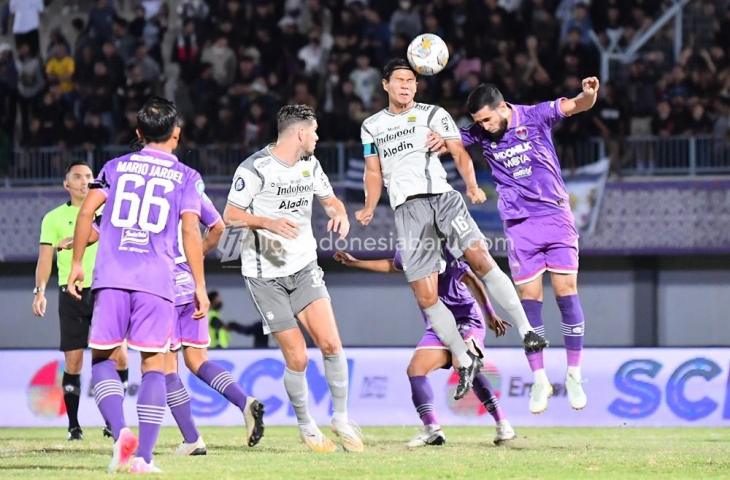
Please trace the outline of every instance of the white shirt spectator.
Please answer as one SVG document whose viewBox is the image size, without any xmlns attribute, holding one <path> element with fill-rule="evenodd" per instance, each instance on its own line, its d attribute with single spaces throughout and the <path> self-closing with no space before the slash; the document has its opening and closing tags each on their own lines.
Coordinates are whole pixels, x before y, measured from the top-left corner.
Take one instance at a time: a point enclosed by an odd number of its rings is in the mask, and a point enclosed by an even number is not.
<svg viewBox="0 0 730 480">
<path fill-rule="evenodd" d="M 40 15 L 44 8 L 43 0 L 10 0 L 9 8 L 10 13 L 14 15 L 13 30 L 13 34 L 22 34 L 39 29 L 40 23 Z"/>
</svg>

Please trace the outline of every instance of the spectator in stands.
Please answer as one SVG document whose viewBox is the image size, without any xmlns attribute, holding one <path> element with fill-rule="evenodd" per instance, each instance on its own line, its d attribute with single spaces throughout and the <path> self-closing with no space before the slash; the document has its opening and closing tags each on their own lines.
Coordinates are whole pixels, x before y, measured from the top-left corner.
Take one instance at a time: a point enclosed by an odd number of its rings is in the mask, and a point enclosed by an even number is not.
<svg viewBox="0 0 730 480">
<path fill-rule="evenodd" d="M 393 35 L 401 34 L 408 38 L 412 38 L 423 32 L 421 18 L 418 11 L 414 8 L 410 0 L 399 0 L 398 7 L 395 12 L 391 15 L 390 22 L 390 30 Z"/>
<path fill-rule="evenodd" d="M 89 35 L 99 43 L 112 39 L 112 31 L 114 20 L 116 13 L 114 7 L 109 0 L 97 0 L 95 6 L 89 11 L 88 24 Z"/>
<path fill-rule="evenodd" d="M 357 55 L 357 67 L 351 73 L 349 78 L 353 84 L 355 93 L 362 101 L 366 109 L 370 108 L 372 99 L 377 90 L 381 88 L 381 76 L 379 71 L 370 65 L 370 58 L 367 53 L 362 52 Z"/>
<path fill-rule="evenodd" d="M 121 105 L 127 107 L 132 106 L 141 107 L 145 99 L 153 94 L 153 87 L 151 83 L 145 80 L 140 66 L 132 64 L 126 68 L 126 83 L 117 89 L 117 96 Z"/>
<path fill-rule="evenodd" d="M 201 58 L 202 62 L 210 64 L 212 68 L 212 74 L 213 78 L 219 87 L 225 88 L 231 84 L 234 78 L 236 66 L 236 59 L 234 51 L 229 46 L 227 36 L 221 35 L 216 38 L 215 42 L 210 45 L 203 50 Z"/>
<path fill-rule="evenodd" d="M 159 64 L 148 54 L 148 50 L 146 44 L 140 41 L 136 45 L 133 57 L 128 61 L 127 65 L 140 69 L 143 80 L 153 85 L 157 85 L 162 80 L 161 75 L 161 69 Z"/>
<path fill-rule="evenodd" d="M 681 133 L 688 135 L 706 135 L 712 133 L 713 127 L 712 121 L 707 114 L 704 106 L 700 102 L 696 102 L 691 108 L 688 116 L 683 126 L 683 130 Z"/>
<path fill-rule="evenodd" d="M 56 81 L 60 83 L 62 94 L 68 94 L 74 90 L 73 76 L 75 69 L 75 63 L 73 59 L 68 53 L 66 44 L 58 43 L 54 47 L 52 56 L 46 64 L 45 69 L 49 81 Z"/>
<path fill-rule="evenodd" d="M 86 139 L 86 143 L 97 147 L 101 147 L 109 144 L 110 134 L 109 130 L 104 126 L 100 115 L 92 112 L 88 114 L 84 126 L 84 132 Z"/>
<path fill-rule="evenodd" d="M 329 50 L 322 44 L 322 30 L 319 26 L 315 26 L 308 34 L 308 43 L 299 50 L 297 58 L 302 61 L 304 66 L 303 73 L 310 77 L 318 77 L 324 73 L 325 64 L 324 62 Z"/>
<path fill-rule="evenodd" d="M 86 133 L 80 126 L 75 116 L 72 112 L 67 112 L 63 118 L 63 126 L 61 130 L 61 136 L 59 140 L 59 145 L 64 149 L 72 149 L 81 146 L 86 140 Z"/>
<path fill-rule="evenodd" d="M 108 40 L 102 44 L 100 61 L 104 63 L 107 69 L 109 76 L 109 80 L 112 87 L 112 91 L 116 91 L 117 88 L 123 84 L 125 70 L 124 61 L 119 54 L 115 45 L 112 41 Z"/>
<path fill-rule="evenodd" d="M 679 129 L 677 125 L 677 120 L 676 116 L 672 114 L 672 108 L 669 102 L 665 100 L 658 103 L 656 112 L 651 123 L 651 134 L 666 138 L 670 137 L 676 133 L 679 133 Z"/>
<path fill-rule="evenodd" d="M 112 41 L 116 47 L 119 54 L 126 63 L 133 56 L 136 42 L 133 36 L 128 33 L 128 22 L 120 18 L 115 18 L 112 28 Z"/>
<path fill-rule="evenodd" d="M 200 63 L 201 47 L 196 29 L 196 24 L 194 18 L 188 18 L 184 23 L 182 29 L 176 38 L 171 56 L 171 60 L 179 65 L 180 69 L 180 78 L 186 84 L 190 84 L 194 79 L 198 72 Z"/>
<path fill-rule="evenodd" d="M 44 9 L 44 4 L 43 0 L 10 0 L 9 5 L 9 9 L 13 19 L 12 31 L 15 38 L 15 44 L 17 49 L 21 44 L 27 44 L 30 49 L 30 55 L 35 56 L 40 53 L 39 44 L 39 33 L 41 14 Z"/>
<path fill-rule="evenodd" d="M 22 138 L 27 139 L 29 133 L 30 117 L 31 108 L 35 105 L 38 97 L 45 86 L 45 81 L 43 71 L 43 65 L 38 57 L 31 54 L 31 50 L 29 44 L 21 44 L 18 48 L 17 54 L 16 67 L 18 82 L 17 86 L 18 94 L 18 103 L 21 116 L 21 124 Z"/>
<path fill-rule="evenodd" d="M 59 28 L 55 28 L 50 32 L 48 40 L 48 45 L 46 51 L 46 57 L 51 57 L 53 54 L 56 45 L 63 44 L 67 52 L 71 52 L 71 48 L 69 43 Z"/>
<path fill-rule="evenodd" d="M 192 122 L 186 124 L 184 139 L 190 146 L 205 145 L 213 143 L 213 137 L 210 123 L 208 117 L 205 113 L 200 112 L 195 114 Z"/>
<path fill-rule="evenodd" d="M 620 170 L 621 146 L 623 142 L 626 131 L 626 125 L 627 121 L 624 107 L 619 101 L 616 95 L 615 85 L 606 82 L 601 89 L 601 96 L 591 111 L 591 120 L 595 128 L 595 132 L 602 138 L 605 143 L 607 152 L 610 158 L 612 171 L 617 172 Z"/>
</svg>

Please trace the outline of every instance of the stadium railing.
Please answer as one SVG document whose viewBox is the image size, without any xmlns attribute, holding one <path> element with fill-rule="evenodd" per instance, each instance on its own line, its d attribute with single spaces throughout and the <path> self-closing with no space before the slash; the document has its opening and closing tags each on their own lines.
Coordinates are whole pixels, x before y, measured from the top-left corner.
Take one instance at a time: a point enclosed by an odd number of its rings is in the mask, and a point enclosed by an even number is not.
<svg viewBox="0 0 730 480">
<path fill-rule="evenodd" d="M 621 143 L 619 157 L 620 172 L 624 175 L 679 175 L 730 174 L 730 142 L 724 139 L 707 136 L 661 138 L 650 137 L 627 137 Z M 130 147 L 123 145 L 112 145 L 103 147 L 63 149 L 56 147 L 26 148 L 15 147 L 10 164 L 0 165 L 0 177 L 6 187 L 16 186 L 57 184 L 66 164 L 75 160 L 86 160 L 97 172 L 107 160 L 128 152 Z M 184 147 L 179 154 L 182 161 L 201 171 L 208 182 L 228 183 L 238 164 L 258 148 L 232 144 L 198 146 L 191 148 Z M 318 144 L 316 154 L 323 168 L 335 183 L 353 182 L 352 171 L 362 159 L 362 147 L 357 143 L 329 142 Z M 601 138 L 591 138 L 573 145 L 577 166 L 588 164 L 605 157 L 607 153 L 606 142 Z M 477 162 L 477 168 L 483 168 L 482 162 Z"/>
</svg>

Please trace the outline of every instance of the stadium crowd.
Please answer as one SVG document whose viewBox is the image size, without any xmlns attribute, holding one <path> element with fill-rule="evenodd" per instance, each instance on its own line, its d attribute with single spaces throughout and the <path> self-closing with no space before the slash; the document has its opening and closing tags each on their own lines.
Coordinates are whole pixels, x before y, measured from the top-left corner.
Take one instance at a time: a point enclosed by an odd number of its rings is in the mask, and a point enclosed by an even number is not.
<svg viewBox="0 0 730 480">
<path fill-rule="evenodd" d="M 439 75 L 421 78 L 419 99 L 445 106 L 461 124 L 469 121 L 463 105 L 468 92 L 481 81 L 495 82 L 512 103 L 529 103 L 578 92 L 581 78 L 599 73 L 600 54 L 592 38 L 594 31 L 602 45 L 628 46 L 672 2 L 665 0 L 276 0 L 145 0 L 132 7 L 133 17 L 121 15 L 113 0 L 96 0 L 88 13 L 72 19 L 74 34 L 69 38 L 57 29 L 50 32 L 47 42 L 39 42 L 38 31 L 48 19 L 37 8 L 43 0 L 9 0 L 2 15 L 3 28 L 14 35 L 14 43 L 0 43 L 0 143 L 28 147 L 128 144 L 141 101 L 151 94 L 173 91 L 187 118 L 183 136 L 189 144 L 235 143 L 254 148 L 274 137 L 273 114 L 282 103 L 305 103 L 317 108 L 322 140 L 358 141 L 361 120 L 386 105 L 379 69 L 391 56 L 403 56 L 409 40 L 421 32 L 433 32 L 443 37 L 452 49 L 451 66 Z M 601 100 L 591 114 L 566 123 L 555 132 L 559 142 L 568 144 L 590 135 L 614 139 L 627 135 L 652 134 L 662 136 L 709 134 L 726 137 L 729 129 L 730 83 L 730 11 L 727 0 L 694 0 L 685 9 L 685 48 L 678 62 L 673 61 L 671 29 L 653 37 L 634 62 L 613 72 L 611 82 L 603 84 Z"/>
</svg>

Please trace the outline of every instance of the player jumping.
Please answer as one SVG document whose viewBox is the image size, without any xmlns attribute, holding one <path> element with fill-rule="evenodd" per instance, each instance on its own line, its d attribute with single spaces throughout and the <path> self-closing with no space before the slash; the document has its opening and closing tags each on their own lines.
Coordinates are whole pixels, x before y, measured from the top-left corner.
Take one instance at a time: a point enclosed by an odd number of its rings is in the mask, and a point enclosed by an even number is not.
<svg viewBox="0 0 730 480">
<path fill-rule="evenodd" d="M 551 134 L 552 127 L 561 119 L 589 110 L 595 104 L 600 84 L 597 77 L 588 77 L 582 80 L 582 92 L 573 98 L 561 98 L 531 106 L 508 104 L 496 86 L 489 84 L 478 85 L 467 98 L 467 107 L 475 123 L 460 130 L 464 146 L 479 145 L 491 170 L 499 195 L 498 207 L 509 243 L 508 256 L 513 279 L 518 288 L 524 309 L 533 328 L 543 336 L 545 330 L 541 314 L 543 297 L 543 272 L 550 271 L 553 288 L 562 317 L 562 329 L 567 357 L 566 391 L 572 408 L 579 410 L 586 406 L 587 398 L 582 386 L 581 361 L 585 329 L 584 316 L 577 292 L 578 252 L 578 234 Z M 535 377 L 530 396 L 530 412 L 537 414 L 546 410 L 553 388 L 545 372 L 542 352 L 527 352 L 528 361 Z"/>
<path fill-rule="evenodd" d="M 418 302 L 434 331 L 451 352 L 458 365 L 459 382 L 455 394 L 456 399 L 462 398 L 472 386 L 473 378 L 480 371 L 481 359 L 470 351 L 459 333 L 453 315 L 437 296 L 437 275 L 441 258 L 442 238 L 450 254 L 456 258 L 464 257 L 473 271 L 484 284 L 498 304 L 506 311 L 519 332 L 527 352 L 541 351 L 547 344 L 530 326 L 514 287 L 490 255 L 481 233 L 471 216 L 461 195 L 448 184 L 445 171 L 438 157 L 438 152 L 430 150 L 429 132 L 436 132 L 443 138 L 467 187 L 467 195 L 473 203 L 483 203 L 486 197 L 477 184 L 471 159 L 463 148 L 457 127 L 449 114 L 438 106 L 416 103 L 414 99 L 417 87 L 416 74 L 405 59 L 393 59 L 384 67 L 382 84 L 389 97 L 389 107 L 369 117 L 363 122 L 361 131 L 366 167 L 364 183 L 366 195 L 365 206 L 356 213 L 356 218 L 365 226 L 371 222 L 381 194 L 383 183 L 387 187 L 391 206 L 395 212 L 395 223 L 406 276 Z"/>
<path fill-rule="evenodd" d="M 458 330 L 472 352 L 481 356 L 481 347 L 484 343 L 486 315 L 488 327 L 501 337 L 510 325 L 499 317 L 493 309 L 482 283 L 464 262 L 454 258 L 444 249 L 446 264 L 444 271 L 438 275 L 438 297 L 455 316 Z M 418 343 L 407 369 L 414 406 L 425 427 L 408 443 L 409 447 L 445 444 L 445 434 L 439 425 L 433 404 L 433 391 L 426 375 L 440 368 L 451 368 L 451 354 L 431 327 L 427 326 L 426 331 Z M 496 434 L 493 442 L 498 445 L 515 438 L 515 433 L 500 406 L 487 377 L 479 371 L 474 378 L 474 392 L 496 422 Z M 402 272 L 402 260 L 398 251 L 393 259 L 361 260 L 345 252 L 336 252 L 334 259 L 347 266 L 383 273 Z"/>
<path fill-rule="evenodd" d="M 332 429 L 339 437 L 345 450 L 359 452 L 364 448 L 359 429 L 350 421 L 347 410 L 348 368 L 321 268 L 317 264 L 316 242 L 312 233 L 311 220 L 313 197 L 316 196 L 329 218 L 328 230 L 339 233 L 341 239 L 347 235 L 350 225 L 344 205 L 334 194 L 326 174 L 313 154 L 317 140 L 317 123 L 314 111 L 306 105 L 286 105 L 279 110 L 277 118 L 278 128 L 277 142 L 250 156 L 238 168 L 233 179 L 224 216 L 226 224 L 243 226 L 245 230 L 241 250 L 242 272 L 252 299 L 262 318 L 264 332 L 274 334 L 285 359 L 284 385 L 296 415 L 302 440 L 310 449 L 320 452 L 332 452 L 337 448 L 318 428 L 308 410 L 308 387 L 305 374 L 308 360 L 305 341 L 296 321 L 302 324 L 322 352 L 325 374 L 331 394 L 333 407 Z"/>
<path fill-rule="evenodd" d="M 129 470 L 134 473 L 152 473 L 161 471 L 153 465 L 152 455 L 166 408 L 166 395 L 164 353 L 168 350 L 175 312 L 174 304 L 175 292 L 171 272 L 174 266 L 176 240 L 180 218 L 184 250 L 195 282 L 196 318 L 204 318 L 208 305 L 203 270 L 203 258 L 199 222 L 203 184 L 198 172 L 180 162 L 172 153 L 177 146 L 180 133 L 176 108 L 170 101 L 155 97 L 147 101 L 138 112 L 138 135 L 145 146 L 141 151 L 113 159 L 106 163 L 80 209 L 74 234 L 73 261 L 68 280 L 68 293 L 77 298 L 81 297 L 77 284 L 84 281 L 82 261 L 92 227 L 94 213 L 105 204 L 99 229 L 98 260 L 94 269 L 93 287 L 96 298 L 89 341 L 92 352 L 92 383 L 100 412 L 111 428 L 115 442 L 109 471 Z M 139 440 L 126 425 L 122 406 L 123 391 L 112 355 L 126 339 L 130 348 L 141 351 L 142 378 L 138 396 Z"/>
</svg>

